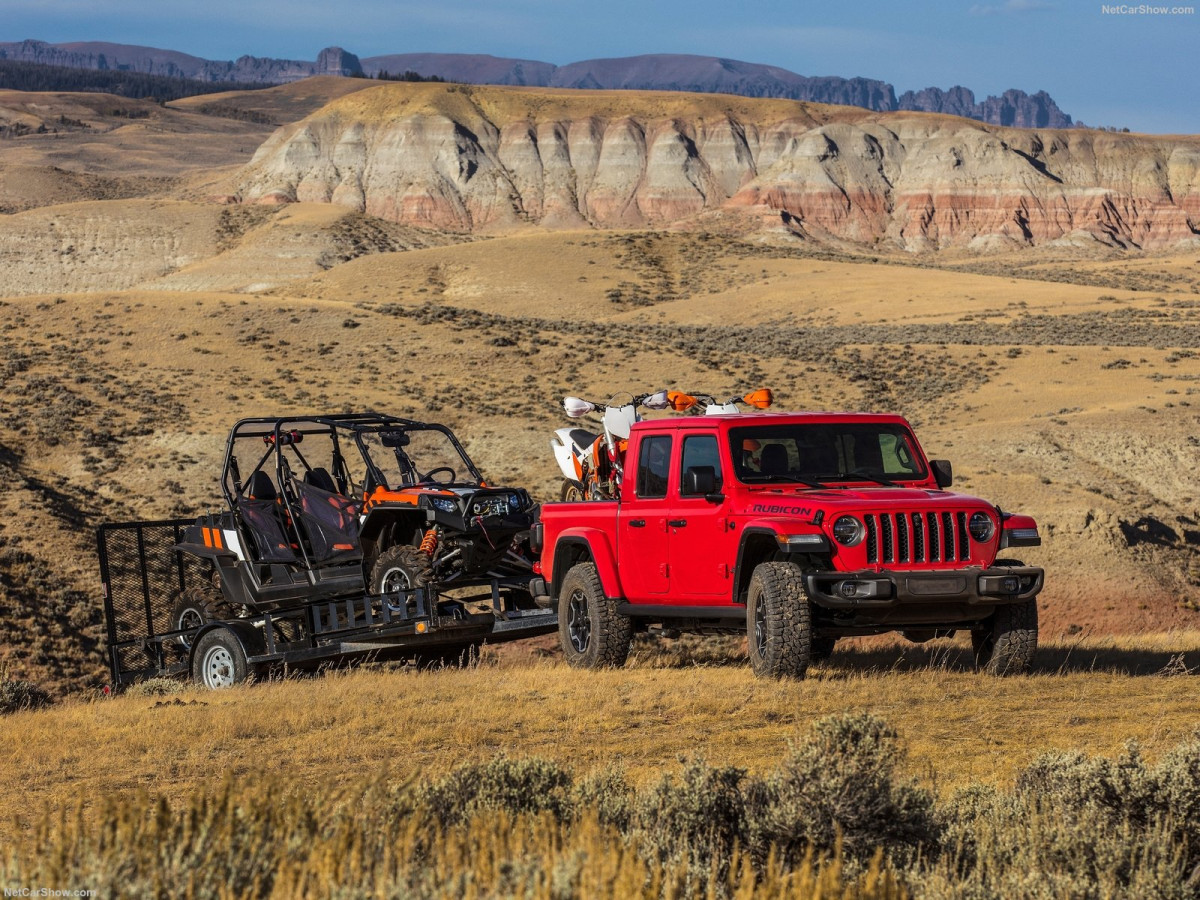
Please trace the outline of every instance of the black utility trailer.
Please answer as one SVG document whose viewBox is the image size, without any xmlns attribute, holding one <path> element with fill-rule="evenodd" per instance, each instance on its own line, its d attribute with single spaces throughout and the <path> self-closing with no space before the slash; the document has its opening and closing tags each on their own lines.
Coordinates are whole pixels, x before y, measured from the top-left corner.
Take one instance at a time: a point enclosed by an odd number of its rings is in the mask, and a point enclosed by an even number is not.
<svg viewBox="0 0 1200 900">
<path fill-rule="evenodd" d="M 211 688 L 225 687 L 273 669 L 309 667 L 363 657 L 386 659 L 454 660 L 471 653 L 482 643 L 495 643 L 548 633 L 557 629 L 557 616 L 513 601 L 528 579 L 493 578 L 466 597 L 461 589 L 447 594 L 432 586 L 380 596 L 360 593 L 318 599 L 269 611 L 234 606 L 232 616 L 212 621 L 196 620 L 194 628 L 173 628 L 173 610 L 190 591 L 212 591 L 213 565 L 187 550 L 187 532 L 197 525 L 193 518 L 100 526 L 98 542 L 110 665 L 114 689 L 151 677 L 187 675 Z"/>
</svg>

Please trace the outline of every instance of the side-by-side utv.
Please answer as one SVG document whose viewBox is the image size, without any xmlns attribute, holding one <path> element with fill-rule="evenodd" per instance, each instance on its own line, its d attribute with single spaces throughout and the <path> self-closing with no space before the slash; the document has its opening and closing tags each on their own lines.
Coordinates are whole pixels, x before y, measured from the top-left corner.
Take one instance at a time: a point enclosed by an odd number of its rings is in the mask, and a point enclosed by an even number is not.
<svg viewBox="0 0 1200 900">
<path fill-rule="evenodd" d="M 508 640 L 551 631 L 557 623 L 535 605 L 530 590 L 532 567 L 528 539 L 536 508 L 525 490 L 489 487 L 451 431 L 445 426 L 373 413 L 244 419 L 232 427 L 220 481 L 227 508 L 190 520 L 101 526 L 99 542 L 114 683 L 191 670 L 197 680 L 217 688 L 279 663 L 306 664 L 354 654 L 427 658 L 467 654 L 484 641 Z"/>
</svg>

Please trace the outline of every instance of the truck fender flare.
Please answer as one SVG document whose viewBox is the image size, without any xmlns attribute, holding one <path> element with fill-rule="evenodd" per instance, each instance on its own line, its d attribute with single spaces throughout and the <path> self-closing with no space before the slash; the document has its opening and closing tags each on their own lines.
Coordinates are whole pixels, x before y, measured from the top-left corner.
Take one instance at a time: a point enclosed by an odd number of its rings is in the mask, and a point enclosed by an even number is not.
<svg viewBox="0 0 1200 900">
<path fill-rule="evenodd" d="M 248 622 L 232 621 L 206 623 L 196 634 L 191 643 L 188 662 L 189 672 L 194 671 L 194 657 L 196 648 L 205 634 L 219 629 L 223 629 L 231 633 L 238 641 L 244 654 L 248 659 L 265 654 L 266 650 L 265 638 L 262 632 L 252 624 Z"/>
<path fill-rule="evenodd" d="M 739 544 L 733 576 L 733 603 L 740 603 L 742 594 L 748 584 L 754 568 L 765 554 L 790 551 L 780 546 L 776 538 L 779 534 L 825 536 L 821 526 L 791 518 L 752 520 L 743 530 Z"/>
<path fill-rule="evenodd" d="M 602 530 L 594 528 L 571 528 L 563 531 L 555 544 L 550 595 L 557 598 L 562 581 L 569 567 L 568 562 L 580 547 L 589 559 L 595 564 L 605 596 L 612 599 L 623 598 L 615 557 L 608 537 Z"/>
</svg>

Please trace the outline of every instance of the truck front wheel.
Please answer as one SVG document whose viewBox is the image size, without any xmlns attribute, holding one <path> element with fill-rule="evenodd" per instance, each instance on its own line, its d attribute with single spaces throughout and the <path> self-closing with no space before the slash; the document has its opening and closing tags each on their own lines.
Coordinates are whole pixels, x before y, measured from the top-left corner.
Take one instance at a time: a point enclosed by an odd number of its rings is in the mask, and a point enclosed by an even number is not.
<svg viewBox="0 0 1200 900">
<path fill-rule="evenodd" d="M 1031 599 L 1024 602 L 997 607 L 993 613 L 983 624 L 983 630 L 972 631 L 972 645 L 977 667 L 989 675 L 1006 675 L 1025 674 L 1030 671 L 1037 645 L 1038 623 L 1036 599 Z"/>
<path fill-rule="evenodd" d="M 588 562 L 575 564 L 566 574 L 562 582 L 558 603 L 559 634 L 565 660 L 570 666 L 578 668 L 614 668 L 623 666 L 630 650 L 632 631 L 630 619 L 616 612 L 617 601 L 605 597 L 595 564 Z"/>
<path fill-rule="evenodd" d="M 755 568 L 751 578 L 747 599 L 747 627 L 750 661 L 754 673 L 761 677 L 803 677 L 812 658 L 813 640 L 810 605 L 799 568 L 788 562 L 763 562 Z"/>
</svg>

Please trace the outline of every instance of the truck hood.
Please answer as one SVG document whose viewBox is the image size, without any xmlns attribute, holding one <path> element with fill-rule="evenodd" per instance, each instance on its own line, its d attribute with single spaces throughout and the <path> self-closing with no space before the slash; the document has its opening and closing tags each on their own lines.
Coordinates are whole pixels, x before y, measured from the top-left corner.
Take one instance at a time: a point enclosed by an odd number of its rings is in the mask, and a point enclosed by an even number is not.
<svg viewBox="0 0 1200 900">
<path fill-rule="evenodd" d="M 813 489 L 795 488 L 755 490 L 741 496 L 739 513 L 750 515 L 795 515 L 808 518 L 818 511 L 824 511 L 827 516 L 834 511 L 872 510 L 876 511 L 926 509 L 930 510 L 951 509 L 993 509 L 991 505 L 977 497 L 942 490 L 906 487 L 889 488 L 884 486 L 871 486 L 840 489 Z"/>
</svg>

